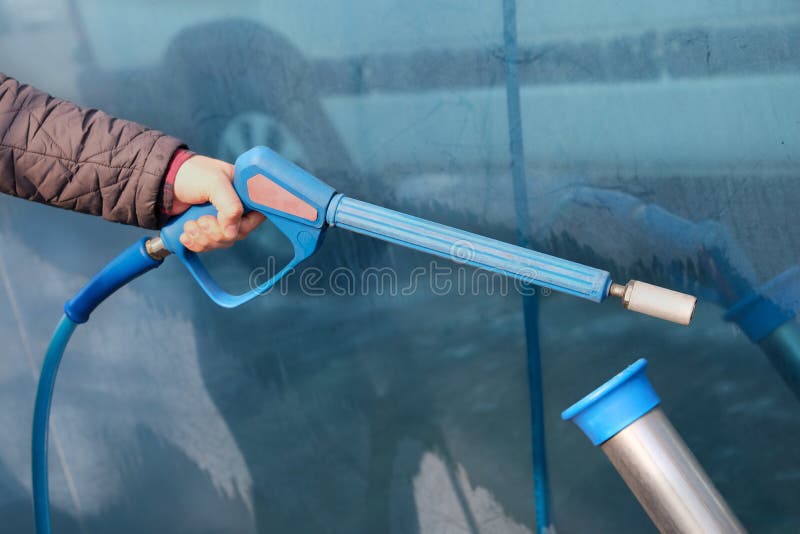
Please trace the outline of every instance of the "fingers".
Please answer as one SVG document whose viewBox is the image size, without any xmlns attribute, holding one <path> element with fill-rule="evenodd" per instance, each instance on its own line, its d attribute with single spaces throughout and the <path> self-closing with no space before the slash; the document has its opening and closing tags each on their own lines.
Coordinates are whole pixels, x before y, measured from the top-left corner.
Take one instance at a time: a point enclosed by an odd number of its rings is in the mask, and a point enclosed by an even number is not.
<svg viewBox="0 0 800 534">
<path fill-rule="evenodd" d="M 243 239 L 263 222 L 266 220 L 265 216 L 258 212 L 252 211 L 242 217 L 237 238 L 239 240 Z"/>
<path fill-rule="evenodd" d="M 225 239 L 233 241 L 238 235 L 243 213 L 243 207 L 230 181 L 224 178 L 216 181 L 209 191 L 209 200 L 217 210 L 218 214 L 217 218 L 219 227 Z"/>
<path fill-rule="evenodd" d="M 197 223 L 209 243 L 215 245 L 222 244 L 229 241 L 232 245 L 233 239 L 227 239 L 224 234 L 216 218 L 212 216 L 204 216 L 198 219 Z"/>
<path fill-rule="evenodd" d="M 204 251 L 204 240 L 200 233 L 198 224 L 194 221 L 188 221 L 184 224 L 183 231 L 179 239 L 186 248 L 195 252 L 200 252 Z"/>
<path fill-rule="evenodd" d="M 183 226 L 184 233 L 180 236 L 180 240 L 183 245 L 194 252 L 203 252 L 214 249 L 223 248 L 227 248 L 233 245 L 235 238 L 231 239 L 227 238 L 216 217 L 210 215 L 206 215 L 195 221 L 187 221 Z"/>
<path fill-rule="evenodd" d="M 255 211 L 248 213 L 241 218 L 237 235 L 232 239 L 227 237 L 217 217 L 209 215 L 201 217 L 195 221 L 188 221 L 184 224 L 183 233 L 180 237 L 181 243 L 188 249 L 198 253 L 220 248 L 229 248 L 237 241 L 245 238 L 265 220 L 265 216 Z"/>
</svg>

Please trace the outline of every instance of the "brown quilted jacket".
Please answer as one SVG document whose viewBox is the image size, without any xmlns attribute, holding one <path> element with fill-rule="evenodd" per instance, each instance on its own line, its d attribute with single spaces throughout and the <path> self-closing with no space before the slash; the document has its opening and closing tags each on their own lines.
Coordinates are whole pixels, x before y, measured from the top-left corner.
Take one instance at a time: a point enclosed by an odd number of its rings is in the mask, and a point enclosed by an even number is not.
<svg viewBox="0 0 800 534">
<path fill-rule="evenodd" d="M 0 73 L 0 192 L 66 209 L 102 216 L 110 221 L 156 229 L 160 223 L 162 183 L 172 156 L 183 144 L 180 140 L 132 122 L 115 118 L 97 110 L 80 108 L 69 102 L 58 99 Z"/>
</svg>

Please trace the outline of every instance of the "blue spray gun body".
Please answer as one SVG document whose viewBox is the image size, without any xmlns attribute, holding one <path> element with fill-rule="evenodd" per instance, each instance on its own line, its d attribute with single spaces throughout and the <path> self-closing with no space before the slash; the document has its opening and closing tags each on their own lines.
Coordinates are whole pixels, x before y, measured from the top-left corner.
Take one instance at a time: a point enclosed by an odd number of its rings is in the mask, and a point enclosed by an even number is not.
<svg viewBox="0 0 800 534">
<path fill-rule="evenodd" d="M 610 274 L 606 271 L 477 235 L 350 198 L 338 193 L 331 187 L 266 147 L 255 147 L 236 158 L 234 186 L 246 209 L 261 212 L 288 238 L 294 249 L 294 258 L 268 281 L 240 295 L 233 295 L 221 289 L 208 272 L 198 255 L 186 249 L 178 240 L 185 223 L 205 215 L 216 215 L 215 209 L 209 205 L 193 207 L 163 228 L 161 238 L 166 249 L 178 256 L 211 299 L 225 308 L 238 306 L 267 291 L 296 266 L 315 252 L 321 243 L 328 226 L 334 226 L 505 275 L 526 283 L 534 284 L 597 302 L 604 300 L 609 293 L 612 285 Z"/>
</svg>

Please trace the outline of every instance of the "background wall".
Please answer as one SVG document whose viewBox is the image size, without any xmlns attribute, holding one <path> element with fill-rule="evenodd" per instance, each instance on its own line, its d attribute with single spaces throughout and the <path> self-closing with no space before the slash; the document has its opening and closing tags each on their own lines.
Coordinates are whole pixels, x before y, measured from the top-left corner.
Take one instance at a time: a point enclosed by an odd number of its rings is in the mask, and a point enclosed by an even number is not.
<svg viewBox="0 0 800 534">
<path fill-rule="evenodd" d="M 626 313 L 615 303 L 597 305 L 551 294 L 538 299 L 553 518 L 559 532 L 646 532 L 654 529 L 609 463 L 558 413 L 638 357 L 645 356 L 665 410 L 744 523 L 753 532 L 776 533 L 800 530 L 800 406 L 760 349 L 723 317 L 724 310 L 750 290 L 797 264 L 800 238 L 795 216 L 800 194 L 800 6 L 794 1 L 617 2 L 519 2 L 520 89 L 529 225 L 524 229 L 536 248 L 610 270 L 615 281 L 635 277 L 701 295 L 693 326 L 684 328 Z M 442 293 L 423 283 L 411 294 L 393 296 L 358 287 L 354 295 L 310 296 L 295 284 L 232 312 L 214 307 L 175 260 L 120 292 L 76 336 L 65 359 L 53 409 L 51 480 L 56 532 L 533 532 L 534 524 L 525 340 L 519 295 L 487 290 Z M 352 196 L 509 241 L 517 240 L 506 115 L 502 2 L 158 1 L 0 0 L 0 71 L 56 95 L 181 136 L 193 149 L 230 160 L 254 144 L 268 144 Z M 46 344 L 64 302 L 111 256 L 144 232 L 3 196 L 0 208 L 0 517 L 7 532 L 31 532 L 29 440 L 35 381 Z M 333 231 L 313 264 L 326 272 L 343 265 L 360 277 L 370 267 L 393 267 L 401 282 L 429 257 Z M 263 234 L 215 260 L 231 278 L 263 264 L 279 242 Z"/>
</svg>

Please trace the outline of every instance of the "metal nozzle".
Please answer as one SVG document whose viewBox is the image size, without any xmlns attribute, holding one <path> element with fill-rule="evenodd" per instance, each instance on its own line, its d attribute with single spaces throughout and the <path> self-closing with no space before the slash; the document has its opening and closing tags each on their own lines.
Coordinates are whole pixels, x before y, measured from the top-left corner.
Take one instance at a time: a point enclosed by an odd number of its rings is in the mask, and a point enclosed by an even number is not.
<svg viewBox="0 0 800 534">
<path fill-rule="evenodd" d="M 145 247 L 148 255 L 155 260 L 162 260 L 171 254 L 171 253 L 166 247 L 160 236 L 158 236 L 145 241 Z"/>
<path fill-rule="evenodd" d="M 618 297 L 622 299 L 623 307 L 627 309 L 683 325 L 689 325 L 696 305 L 696 297 L 657 286 L 635 280 L 631 280 L 624 286 L 613 282 L 609 290 L 609 295 Z"/>
</svg>

